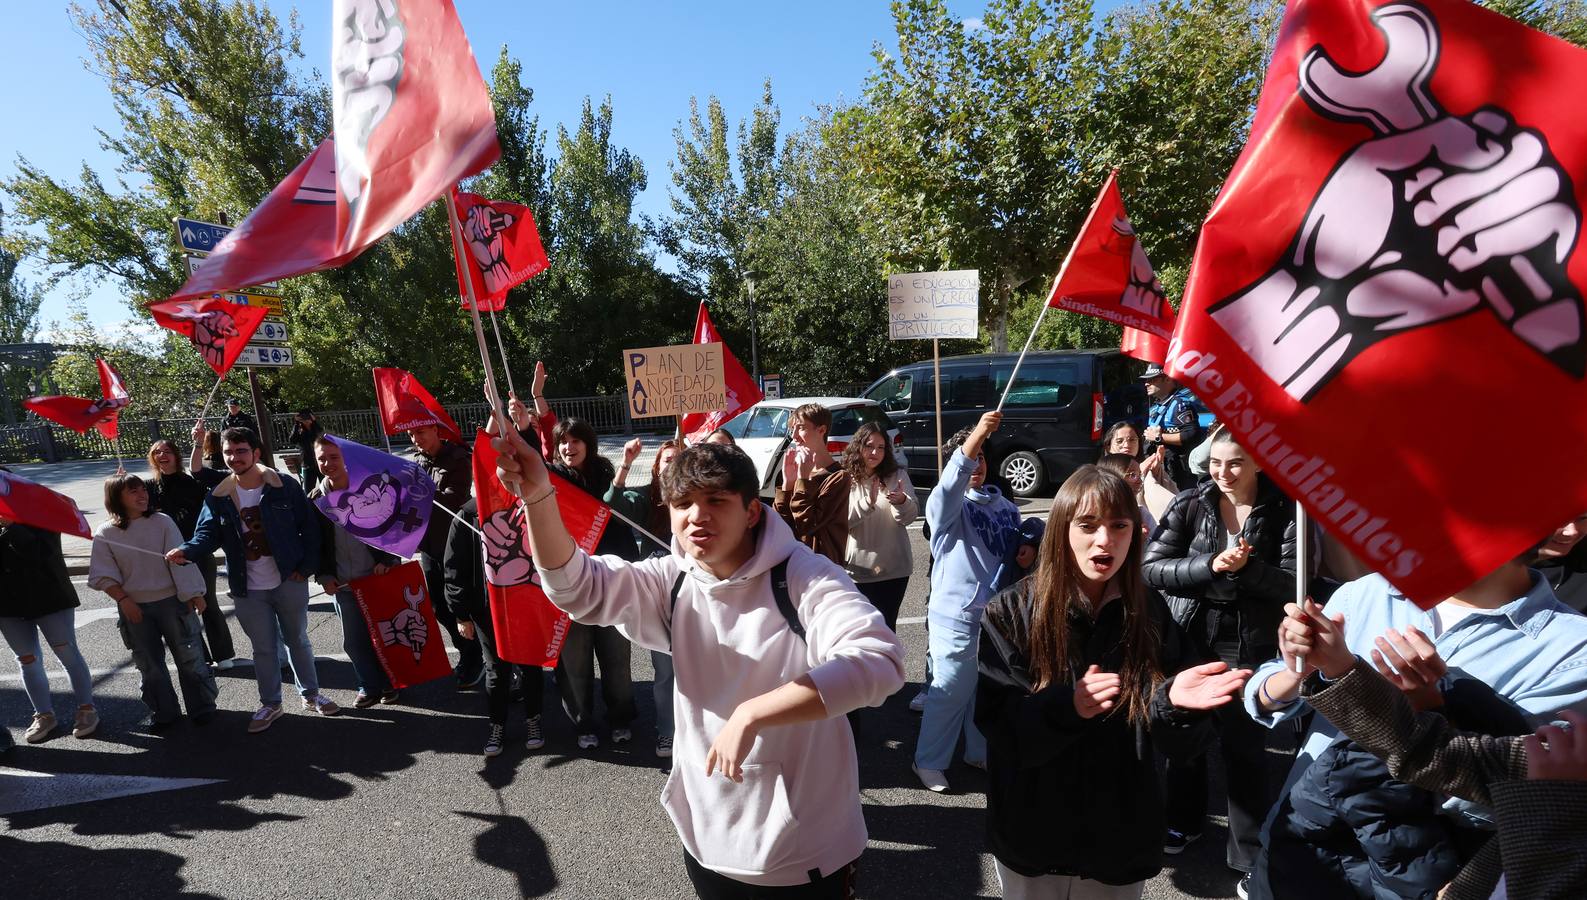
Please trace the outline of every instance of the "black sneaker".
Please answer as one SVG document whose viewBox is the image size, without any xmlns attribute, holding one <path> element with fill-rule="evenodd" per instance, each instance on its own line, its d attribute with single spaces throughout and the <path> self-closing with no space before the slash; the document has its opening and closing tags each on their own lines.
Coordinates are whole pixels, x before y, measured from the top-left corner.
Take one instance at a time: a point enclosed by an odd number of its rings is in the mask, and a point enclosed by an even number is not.
<svg viewBox="0 0 1587 900">
<path fill-rule="evenodd" d="M 491 724 L 487 741 L 483 749 L 483 755 L 489 759 L 500 755 L 503 749 L 504 733 L 504 726 L 500 724 Z"/>
<path fill-rule="evenodd" d="M 1198 834 L 1186 834 L 1170 828 L 1167 831 L 1162 852 L 1169 855 L 1177 855 L 1181 853 L 1191 844 L 1198 840 L 1202 836 Z"/>
<path fill-rule="evenodd" d="M 536 715 L 528 718 L 526 726 L 527 733 L 525 747 L 529 750 L 537 750 L 543 748 L 545 744 L 540 715 Z"/>
<path fill-rule="evenodd" d="M 1250 884 L 1252 877 L 1251 873 L 1245 873 L 1236 885 L 1236 894 L 1240 900 L 1249 900 L 1250 892 Z"/>
</svg>

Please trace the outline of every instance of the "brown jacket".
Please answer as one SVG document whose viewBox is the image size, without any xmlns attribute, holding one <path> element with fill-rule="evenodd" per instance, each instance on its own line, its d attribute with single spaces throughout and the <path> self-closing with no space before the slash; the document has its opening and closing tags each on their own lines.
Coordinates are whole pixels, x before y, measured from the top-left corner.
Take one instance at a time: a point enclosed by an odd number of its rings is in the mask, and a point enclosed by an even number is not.
<svg viewBox="0 0 1587 900">
<path fill-rule="evenodd" d="M 835 462 L 832 468 L 814 470 L 809 477 L 796 480 L 791 491 L 779 487 L 774 496 L 774 507 L 791 528 L 799 541 L 840 566 L 845 565 L 848 528 L 850 477 Z"/>
<path fill-rule="evenodd" d="M 1429 712 L 1417 713 L 1399 690 L 1359 658 L 1351 671 L 1337 681 L 1325 684 L 1309 678 L 1303 689 L 1311 706 L 1351 739 L 1387 762 L 1391 775 L 1400 781 L 1488 806 L 1495 812 L 1499 832 L 1462 870 L 1441 895 L 1446 900 L 1488 900 L 1502 871 L 1510 900 L 1542 900 L 1587 897 L 1587 782 L 1527 781 L 1527 757 L 1522 738 L 1480 735 L 1457 731 L 1443 716 Z"/>
</svg>

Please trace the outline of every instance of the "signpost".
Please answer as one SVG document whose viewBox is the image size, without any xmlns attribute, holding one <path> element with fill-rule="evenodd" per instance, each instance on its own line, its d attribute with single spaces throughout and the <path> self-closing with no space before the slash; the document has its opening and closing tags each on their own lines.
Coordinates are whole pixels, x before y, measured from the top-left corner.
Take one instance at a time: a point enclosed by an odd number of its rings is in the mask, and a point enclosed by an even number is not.
<svg viewBox="0 0 1587 900">
<path fill-rule="evenodd" d="M 943 465 L 941 448 L 943 443 L 941 407 L 940 338 L 971 339 L 978 337 L 979 270 L 956 270 L 952 271 L 895 274 L 887 277 L 890 340 L 931 338 L 933 343 L 934 382 L 938 468 L 939 476 Z"/>
<path fill-rule="evenodd" d="M 260 344 L 249 342 L 237 360 L 237 364 L 252 367 L 288 367 L 293 365 L 293 353 L 290 347 Z"/>
<path fill-rule="evenodd" d="M 266 318 L 261 323 L 249 343 L 250 345 L 262 343 L 267 344 L 288 343 L 288 332 L 286 324 L 283 320 L 275 318 Z"/>
<path fill-rule="evenodd" d="M 179 217 L 175 217 L 173 221 L 180 246 L 187 251 L 206 254 L 213 251 L 220 242 L 232 229 L 224 225 Z"/>
<path fill-rule="evenodd" d="M 690 344 L 624 350 L 623 365 L 628 382 L 628 393 L 631 418 L 643 418 L 684 415 L 724 410 L 728 406 L 723 358 L 723 344 L 718 343 Z"/>
</svg>

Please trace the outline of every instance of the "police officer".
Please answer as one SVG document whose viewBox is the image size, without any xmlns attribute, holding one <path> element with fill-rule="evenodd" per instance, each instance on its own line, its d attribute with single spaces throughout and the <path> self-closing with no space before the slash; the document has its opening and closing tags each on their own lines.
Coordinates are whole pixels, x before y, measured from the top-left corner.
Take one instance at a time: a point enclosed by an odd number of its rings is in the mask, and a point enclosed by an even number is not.
<svg viewBox="0 0 1587 900">
<path fill-rule="evenodd" d="M 1143 435 L 1149 453 L 1162 453 L 1164 473 L 1177 490 L 1185 490 L 1195 486 L 1198 477 L 1189 464 L 1189 454 L 1205 437 L 1198 415 L 1198 403 L 1188 388 L 1182 387 L 1165 373 L 1161 366 L 1152 363 L 1141 376 L 1152 404 L 1148 416 L 1148 423 Z"/>
</svg>

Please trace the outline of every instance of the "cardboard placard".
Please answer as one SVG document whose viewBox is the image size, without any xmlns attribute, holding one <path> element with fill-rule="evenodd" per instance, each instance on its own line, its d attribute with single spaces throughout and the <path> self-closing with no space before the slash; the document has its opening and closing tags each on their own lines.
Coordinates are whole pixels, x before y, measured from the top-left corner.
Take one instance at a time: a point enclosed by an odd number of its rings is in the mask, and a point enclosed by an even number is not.
<svg viewBox="0 0 1587 900">
<path fill-rule="evenodd" d="M 628 384 L 630 415 L 634 418 L 677 416 L 723 410 L 728 406 L 723 358 L 723 346 L 720 342 L 631 349 L 623 351 L 623 365 Z"/>
<path fill-rule="evenodd" d="M 889 313 L 889 336 L 891 340 L 920 339 L 972 339 L 978 337 L 979 270 L 954 271 L 893 274 L 887 277 Z"/>
</svg>

